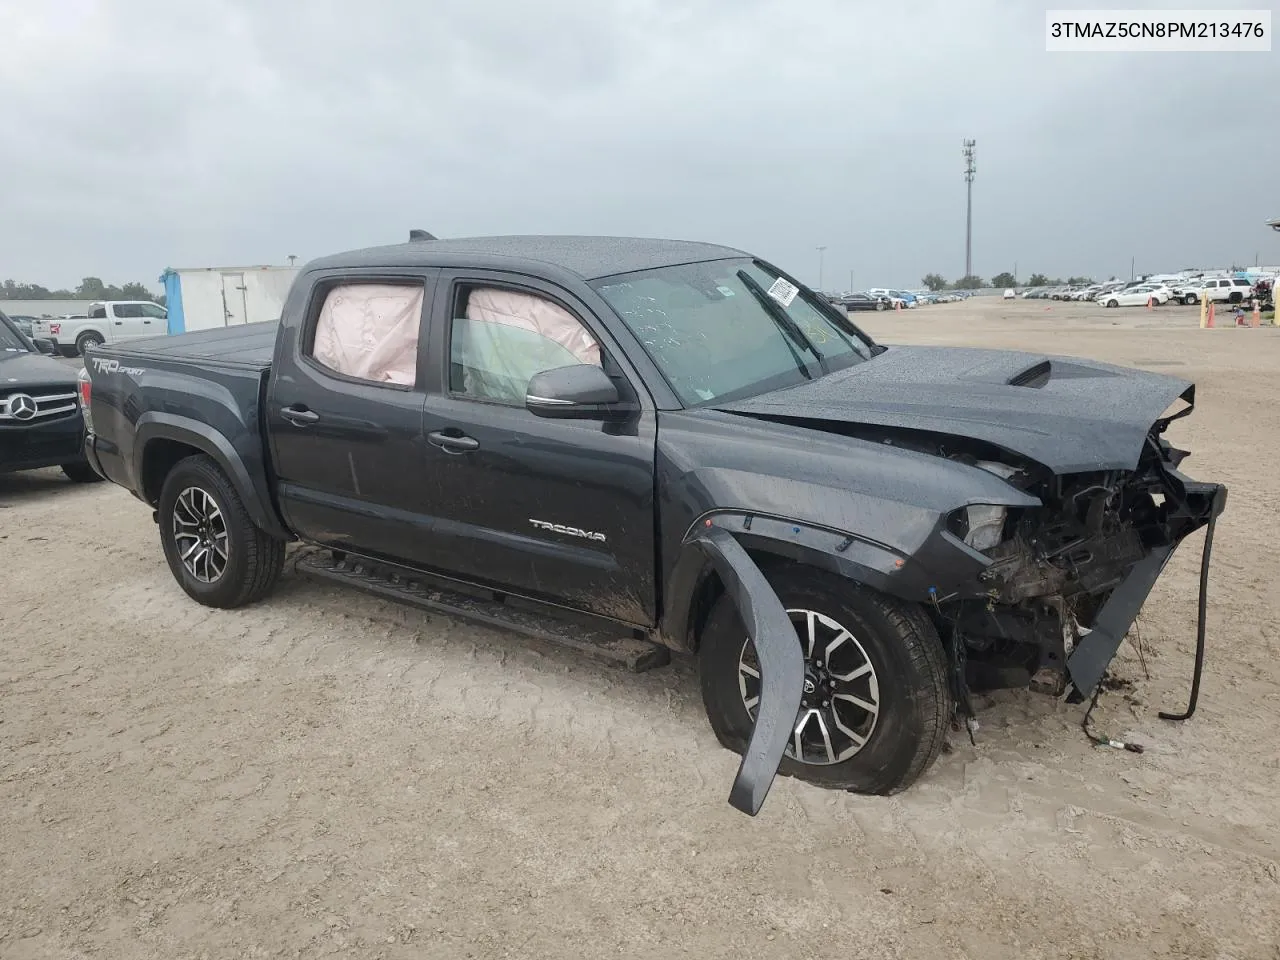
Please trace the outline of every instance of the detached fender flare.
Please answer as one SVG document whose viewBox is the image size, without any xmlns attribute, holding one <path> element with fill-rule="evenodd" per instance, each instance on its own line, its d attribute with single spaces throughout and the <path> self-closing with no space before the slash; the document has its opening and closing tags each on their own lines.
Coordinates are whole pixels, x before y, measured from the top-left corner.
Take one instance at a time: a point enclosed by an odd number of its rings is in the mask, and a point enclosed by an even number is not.
<svg viewBox="0 0 1280 960">
<path fill-rule="evenodd" d="M 209 455 L 226 474 L 255 524 L 269 534 L 280 539 L 289 540 L 294 538 L 284 527 L 271 504 L 267 493 L 258 489 L 243 459 L 228 439 L 219 431 L 207 424 L 187 417 L 150 410 L 140 416 L 136 425 L 133 471 L 140 494 L 143 490 L 144 466 L 148 446 L 154 440 L 165 439 L 187 444 Z"/>
<path fill-rule="evenodd" d="M 730 530 L 739 544 L 748 551 L 771 555 L 826 570 L 906 602 L 929 602 L 932 589 L 944 594 L 959 582 L 975 577 L 991 562 L 949 534 L 941 532 L 929 548 L 911 555 L 856 535 L 789 519 L 734 510 L 703 514 L 683 537 L 686 549 L 700 530 L 713 528 Z M 665 582 L 661 632 L 664 642 L 674 649 L 691 652 L 696 645 L 687 630 L 697 588 L 707 567 L 706 555 L 698 550 L 683 549 Z M 943 558 L 932 550 L 946 551 Z"/>
<path fill-rule="evenodd" d="M 755 646 L 761 667 L 761 697 L 756 719 L 729 796 L 730 805 L 754 817 L 762 807 L 792 736 L 803 692 L 804 662 L 800 641 L 782 603 L 763 574 L 731 533 L 721 527 L 709 526 L 697 530 L 687 542 L 701 550 L 716 569 Z"/>
</svg>

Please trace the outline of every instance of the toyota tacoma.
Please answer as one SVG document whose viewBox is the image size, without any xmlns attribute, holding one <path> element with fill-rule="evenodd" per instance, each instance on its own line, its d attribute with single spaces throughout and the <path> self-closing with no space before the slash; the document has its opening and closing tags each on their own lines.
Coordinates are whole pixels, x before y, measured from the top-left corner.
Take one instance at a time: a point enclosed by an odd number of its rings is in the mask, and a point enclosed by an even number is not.
<svg viewBox="0 0 1280 960">
<path fill-rule="evenodd" d="M 1202 575 L 1226 488 L 1188 478 L 1165 428 L 1193 408 L 1194 385 L 1172 377 L 1073 358 L 983 349 L 881 345 L 817 293 L 765 260 L 734 248 L 694 242 L 623 238 L 531 236 L 443 239 L 415 230 L 407 242 L 313 260 L 296 277 L 280 321 L 90 348 L 84 376 L 90 422 L 85 452 L 97 471 L 150 506 L 171 574 L 197 603 L 234 608 L 266 597 L 281 574 L 289 541 L 305 544 L 294 564 L 300 574 L 531 634 L 641 669 L 665 663 L 671 651 L 697 656 L 704 708 L 719 742 L 742 757 L 729 802 L 755 815 L 777 772 L 827 787 L 881 795 L 905 789 L 931 766 L 953 724 L 971 721 L 970 689 L 1023 686 L 1077 701 L 1093 694 L 1173 550 L 1193 531 L 1206 527 Z M 1203 654 L 1203 581 L 1195 683 Z"/>
</svg>

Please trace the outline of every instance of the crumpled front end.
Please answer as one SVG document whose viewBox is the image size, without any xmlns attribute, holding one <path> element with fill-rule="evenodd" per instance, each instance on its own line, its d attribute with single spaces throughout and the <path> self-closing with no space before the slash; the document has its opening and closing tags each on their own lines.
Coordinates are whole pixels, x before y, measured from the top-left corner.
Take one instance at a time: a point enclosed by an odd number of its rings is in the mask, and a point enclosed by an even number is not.
<svg viewBox="0 0 1280 960">
<path fill-rule="evenodd" d="M 952 532 L 983 554 L 991 563 L 968 588 L 934 602 L 940 627 L 951 635 L 959 678 L 967 689 L 1026 686 L 1058 696 L 1070 690 L 1076 698 L 1092 695 L 1176 547 L 1192 532 L 1212 525 L 1225 506 L 1226 487 L 1193 480 L 1178 469 L 1186 454 L 1160 437 L 1169 420 L 1154 423 L 1135 469 L 1050 475 L 1000 465 L 1008 481 L 1040 499 L 1040 507 L 994 511 L 970 507 L 951 515 Z M 1209 559 L 1208 540 L 1202 563 L 1201 609 Z M 1199 647 L 1203 647 L 1203 612 L 1198 629 Z"/>
</svg>

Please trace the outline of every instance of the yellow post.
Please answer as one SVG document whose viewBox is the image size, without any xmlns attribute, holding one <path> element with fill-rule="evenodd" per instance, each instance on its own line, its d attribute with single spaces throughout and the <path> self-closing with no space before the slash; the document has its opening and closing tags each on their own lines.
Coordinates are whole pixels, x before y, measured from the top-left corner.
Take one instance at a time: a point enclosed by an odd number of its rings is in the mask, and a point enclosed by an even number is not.
<svg viewBox="0 0 1280 960">
<path fill-rule="evenodd" d="M 1201 295 L 1200 326 L 1203 329 L 1207 327 L 1208 305 L 1208 298 L 1207 291 L 1202 289 Z"/>
</svg>

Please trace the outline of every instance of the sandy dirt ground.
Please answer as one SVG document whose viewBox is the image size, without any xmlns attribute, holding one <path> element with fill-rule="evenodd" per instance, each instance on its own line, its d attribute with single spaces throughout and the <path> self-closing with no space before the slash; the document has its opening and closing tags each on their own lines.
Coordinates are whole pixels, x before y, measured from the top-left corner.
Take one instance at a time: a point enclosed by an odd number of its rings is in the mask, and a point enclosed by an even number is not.
<svg viewBox="0 0 1280 960">
<path fill-rule="evenodd" d="M 1144 743 L 1143 756 L 1089 745 L 1079 730 L 1082 709 L 1023 692 L 984 699 L 976 749 L 962 735 L 915 789 L 892 799 L 854 797 L 779 779 L 760 817 L 747 819 L 725 803 L 738 758 L 719 748 L 703 715 L 693 666 L 685 662 L 638 677 L 579 662 L 570 652 L 286 576 L 277 593 L 257 607 L 220 613 L 189 602 L 167 572 L 149 511 L 116 486 L 72 486 L 55 470 L 0 478 L 0 958 L 504 957 L 999 958 L 1280 958 L 1280 600 L 1280 493 L 1280 329 L 1199 331 L 1194 308 L 1129 309 L 992 300 L 871 316 L 866 325 L 886 342 L 977 344 L 1095 357 L 1195 379 L 1199 409 L 1170 430 L 1174 442 L 1194 451 L 1186 471 L 1232 487 L 1216 543 L 1207 670 L 1198 717 L 1183 726 L 1158 720 L 1156 710 L 1184 707 L 1192 660 L 1199 533 L 1174 558 L 1139 620 L 1150 678 L 1127 643 L 1114 669 L 1132 688 L 1105 695 L 1094 716 L 1098 731 Z"/>
</svg>

